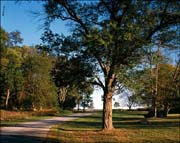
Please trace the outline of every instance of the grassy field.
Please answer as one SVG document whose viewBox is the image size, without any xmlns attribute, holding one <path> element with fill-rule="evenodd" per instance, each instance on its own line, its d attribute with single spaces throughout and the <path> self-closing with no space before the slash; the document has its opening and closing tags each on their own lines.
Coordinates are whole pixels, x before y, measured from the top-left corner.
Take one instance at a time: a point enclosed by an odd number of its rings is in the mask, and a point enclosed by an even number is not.
<svg viewBox="0 0 180 143">
<path fill-rule="evenodd" d="M 1 127 L 7 126 L 11 126 L 19 123 L 29 121 L 33 121 L 43 119 L 49 118 L 53 116 L 65 116 L 73 113 L 71 112 L 73 111 L 65 111 L 59 112 L 51 110 L 34 111 L 14 111 L 0 110 L 0 121 L 1 121 L 0 123 Z"/>
<path fill-rule="evenodd" d="M 73 121 L 68 121 L 53 127 L 50 131 L 46 142 L 57 143 L 180 143 L 180 114 L 171 114 L 166 118 L 148 119 L 148 124 L 143 124 L 145 112 L 141 111 L 118 111 L 118 110 L 113 113 L 113 122 L 115 129 L 111 131 L 107 132 L 101 130 L 101 111 L 88 117 L 84 117 Z"/>
</svg>

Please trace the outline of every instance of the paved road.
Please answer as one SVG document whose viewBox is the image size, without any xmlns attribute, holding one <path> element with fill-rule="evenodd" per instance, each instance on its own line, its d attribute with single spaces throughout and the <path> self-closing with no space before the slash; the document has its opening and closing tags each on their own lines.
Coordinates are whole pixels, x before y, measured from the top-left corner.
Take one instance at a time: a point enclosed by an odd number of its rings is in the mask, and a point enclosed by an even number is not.
<svg viewBox="0 0 180 143">
<path fill-rule="evenodd" d="M 49 119 L 45 119 L 37 121 L 29 122 L 22 123 L 12 127 L 2 127 L 0 128 L 1 132 L 0 141 L 2 143 L 39 143 L 43 141 L 45 139 L 50 127 L 56 124 L 60 123 L 64 121 L 68 121 L 76 119 L 83 116 L 87 116 L 91 114 L 92 113 L 78 113 L 69 116 L 63 117 L 53 117 Z"/>
</svg>

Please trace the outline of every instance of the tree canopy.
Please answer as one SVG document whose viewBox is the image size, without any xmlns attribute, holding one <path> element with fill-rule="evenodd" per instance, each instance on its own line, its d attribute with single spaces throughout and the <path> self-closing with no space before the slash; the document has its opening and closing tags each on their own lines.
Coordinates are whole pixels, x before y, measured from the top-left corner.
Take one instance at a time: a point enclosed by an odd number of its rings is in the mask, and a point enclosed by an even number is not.
<svg viewBox="0 0 180 143">
<path fill-rule="evenodd" d="M 103 129 L 109 130 L 113 128 L 112 121 L 112 97 L 116 89 L 116 84 L 124 82 L 118 80 L 121 74 L 120 72 L 122 68 L 129 67 L 131 68 L 137 65 L 142 59 L 146 52 L 146 47 L 155 42 L 159 40 L 158 37 L 166 37 L 161 39 L 161 42 L 167 43 L 173 40 L 168 36 L 161 36 L 173 32 L 179 35 L 179 32 L 173 30 L 180 26 L 180 15 L 179 11 L 180 7 L 180 1 L 142 1 L 122 0 L 118 1 L 114 0 L 104 0 L 87 2 L 63 0 L 59 1 L 53 0 L 48 0 L 44 5 L 45 11 L 44 11 L 47 16 L 45 24 L 48 27 L 51 22 L 57 19 L 60 19 L 71 23 L 70 29 L 72 33 L 68 38 L 73 44 L 69 47 L 73 53 L 77 56 L 83 56 L 84 60 L 91 64 L 95 73 L 93 84 L 98 85 L 103 89 L 104 93 L 103 100 L 104 104 L 103 119 Z"/>
</svg>

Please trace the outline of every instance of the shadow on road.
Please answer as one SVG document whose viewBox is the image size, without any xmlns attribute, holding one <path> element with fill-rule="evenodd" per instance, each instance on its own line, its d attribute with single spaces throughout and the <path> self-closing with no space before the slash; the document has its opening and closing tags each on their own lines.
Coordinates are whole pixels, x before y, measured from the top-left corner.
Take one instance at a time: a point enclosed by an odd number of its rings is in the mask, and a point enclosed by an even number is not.
<svg viewBox="0 0 180 143">
<path fill-rule="evenodd" d="M 0 143 L 49 143 L 51 142 L 56 143 L 60 143 L 58 140 L 50 138 L 37 137 L 31 136 L 11 135 L 2 135 L 4 136 L 0 136 Z"/>
</svg>

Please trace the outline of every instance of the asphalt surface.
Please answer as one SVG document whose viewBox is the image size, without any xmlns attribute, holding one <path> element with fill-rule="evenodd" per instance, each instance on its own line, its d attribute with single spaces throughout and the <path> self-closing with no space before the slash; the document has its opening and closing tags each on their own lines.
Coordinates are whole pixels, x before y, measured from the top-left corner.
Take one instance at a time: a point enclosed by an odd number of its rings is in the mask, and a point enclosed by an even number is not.
<svg viewBox="0 0 180 143">
<path fill-rule="evenodd" d="M 69 116 L 59 117 L 54 117 L 37 121 L 27 122 L 15 125 L 16 126 L 8 127 L 1 127 L 0 130 L 0 143 L 38 143 L 43 142 L 46 138 L 47 134 L 49 130 L 52 126 L 60 123 L 64 121 L 70 121 L 81 117 L 90 115 L 92 113 L 78 113 Z"/>
</svg>

